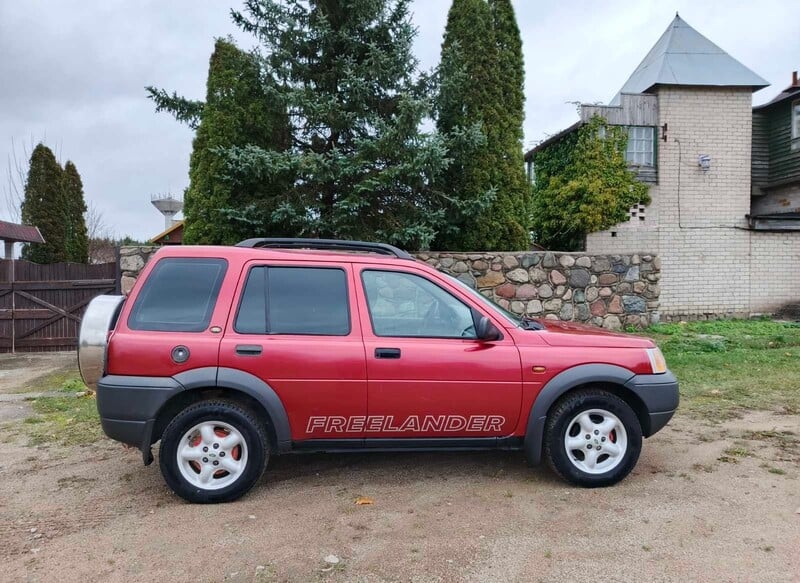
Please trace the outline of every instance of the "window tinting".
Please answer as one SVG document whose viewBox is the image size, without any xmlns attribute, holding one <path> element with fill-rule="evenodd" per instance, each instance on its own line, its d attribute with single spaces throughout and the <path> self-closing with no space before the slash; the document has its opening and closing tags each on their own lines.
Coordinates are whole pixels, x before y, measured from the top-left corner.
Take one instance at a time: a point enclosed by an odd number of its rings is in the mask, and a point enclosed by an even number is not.
<svg viewBox="0 0 800 583">
<path fill-rule="evenodd" d="M 279 267 L 255 267 L 250 270 L 235 324 L 235 330 L 240 333 L 251 334 L 286 334 L 343 336 L 350 334 L 350 322 L 345 271 L 339 269 Z"/>
<path fill-rule="evenodd" d="M 228 263 L 221 259 L 181 258 L 169 258 L 160 260 L 151 273 L 137 298 L 128 322 L 129 328 L 137 330 L 196 332 L 202 331 L 208 326 Z"/>
<path fill-rule="evenodd" d="M 364 270 L 362 277 L 374 333 L 378 336 L 456 338 L 477 338 L 471 309 L 455 297 L 427 279 L 407 273 L 384 271 Z"/>
</svg>

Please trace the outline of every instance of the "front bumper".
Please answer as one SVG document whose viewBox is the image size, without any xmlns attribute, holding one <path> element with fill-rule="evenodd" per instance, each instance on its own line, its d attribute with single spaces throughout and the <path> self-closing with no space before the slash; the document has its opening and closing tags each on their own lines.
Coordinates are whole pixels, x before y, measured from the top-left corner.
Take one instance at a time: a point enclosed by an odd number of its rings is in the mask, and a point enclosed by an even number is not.
<svg viewBox="0 0 800 583">
<path fill-rule="evenodd" d="M 632 391 L 641 400 L 645 407 L 646 413 L 642 429 L 645 437 L 649 437 L 657 432 L 665 426 L 673 416 L 679 404 L 679 387 L 676 377 L 668 370 L 665 374 L 649 375 L 635 375 L 625 383 L 625 387 Z"/>
<path fill-rule="evenodd" d="M 146 464 L 153 460 L 150 451 L 154 423 L 158 412 L 172 396 L 183 390 L 183 386 L 172 378 L 166 377 L 148 377 L 107 375 L 101 378 L 97 385 L 97 406 L 104 432 L 110 438 L 138 448 L 142 451 Z"/>
</svg>

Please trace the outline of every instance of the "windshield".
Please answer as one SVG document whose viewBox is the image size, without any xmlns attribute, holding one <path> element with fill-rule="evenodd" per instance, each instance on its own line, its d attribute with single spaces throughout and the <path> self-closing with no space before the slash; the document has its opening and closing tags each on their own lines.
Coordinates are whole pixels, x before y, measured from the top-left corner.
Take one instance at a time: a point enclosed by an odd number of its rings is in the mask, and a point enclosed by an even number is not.
<svg viewBox="0 0 800 583">
<path fill-rule="evenodd" d="M 452 276 L 450 276 L 460 287 L 468 292 L 472 296 L 496 313 L 498 313 L 513 325 L 518 326 L 521 324 L 522 320 L 521 316 L 515 314 L 501 307 L 464 282 Z"/>
</svg>

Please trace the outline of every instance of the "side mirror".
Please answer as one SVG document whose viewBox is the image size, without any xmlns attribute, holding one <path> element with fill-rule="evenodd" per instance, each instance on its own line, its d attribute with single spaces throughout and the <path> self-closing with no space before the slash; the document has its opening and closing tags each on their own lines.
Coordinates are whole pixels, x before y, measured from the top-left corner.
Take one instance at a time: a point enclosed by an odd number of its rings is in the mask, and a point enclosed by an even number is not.
<svg viewBox="0 0 800 583">
<path fill-rule="evenodd" d="M 480 340 L 489 341 L 494 341 L 502 339 L 502 335 L 500 331 L 489 318 L 484 316 L 477 311 L 473 311 L 473 316 L 477 338 Z"/>
</svg>

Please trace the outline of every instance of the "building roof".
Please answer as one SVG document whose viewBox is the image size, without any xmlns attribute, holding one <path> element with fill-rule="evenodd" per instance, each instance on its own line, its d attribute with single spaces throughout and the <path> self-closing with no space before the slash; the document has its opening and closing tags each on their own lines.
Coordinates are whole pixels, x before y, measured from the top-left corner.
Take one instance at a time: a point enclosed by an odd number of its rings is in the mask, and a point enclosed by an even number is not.
<svg viewBox="0 0 800 583">
<path fill-rule="evenodd" d="M 178 231 L 183 229 L 184 224 L 184 220 L 180 220 L 173 223 L 173 225 L 159 234 L 150 239 L 149 243 L 157 243 L 162 241 L 172 234 L 176 233 Z"/>
<path fill-rule="evenodd" d="M 674 19 L 616 96 L 611 101 L 612 106 L 618 102 L 620 93 L 643 93 L 658 85 L 676 85 L 730 87 L 750 87 L 754 91 L 770 85 L 767 81 L 739 62 L 694 29 L 676 14 Z"/>
<path fill-rule="evenodd" d="M 4 221 L 0 221 L 0 239 L 9 242 L 44 243 L 45 241 L 37 227 L 12 223 Z"/>
<path fill-rule="evenodd" d="M 578 121 L 567 128 L 556 133 L 550 136 L 525 153 L 524 157 L 526 162 L 530 161 L 530 160 L 535 153 L 560 140 L 567 135 L 581 127 L 585 123 L 582 121 Z"/>
<path fill-rule="evenodd" d="M 800 98 L 800 85 L 792 85 L 776 96 L 773 99 L 766 103 L 752 108 L 755 110 L 763 109 L 792 98 Z"/>
</svg>

